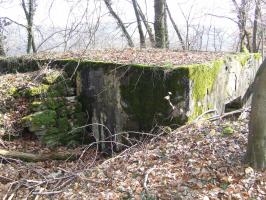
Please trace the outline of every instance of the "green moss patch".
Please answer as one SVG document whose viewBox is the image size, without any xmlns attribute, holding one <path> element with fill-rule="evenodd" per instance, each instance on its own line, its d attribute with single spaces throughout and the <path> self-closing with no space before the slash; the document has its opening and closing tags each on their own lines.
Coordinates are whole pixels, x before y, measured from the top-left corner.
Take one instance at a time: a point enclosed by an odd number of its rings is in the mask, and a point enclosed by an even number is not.
<svg viewBox="0 0 266 200">
<path fill-rule="evenodd" d="M 227 126 L 223 128 L 222 133 L 224 136 L 228 136 L 233 134 L 234 133 L 234 129 L 230 126 Z"/>
<path fill-rule="evenodd" d="M 18 93 L 18 89 L 15 87 L 11 87 L 8 91 L 8 95 L 13 96 L 15 96 L 13 97 L 20 95 Z"/>
<path fill-rule="evenodd" d="M 202 102 L 207 93 L 212 91 L 213 86 L 216 80 L 218 74 L 221 68 L 224 64 L 224 60 L 218 60 L 211 63 L 203 64 L 190 65 L 186 67 L 189 69 L 189 77 L 191 81 L 193 81 L 192 91 L 192 95 L 194 102 L 194 111 L 192 115 L 191 114 L 190 119 L 193 119 L 203 113 L 204 109 L 203 106 L 203 102 Z"/>
<path fill-rule="evenodd" d="M 54 70 L 55 71 L 53 71 L 49 73 L 44 76 L 42 81 L 44 85 L 45 84 L 51 85 L 59 82 L 64 81 L 64 74 L 63 72 Z"/>
<path fill-rule="evenodd" d="M 62 107 L 65 106 L 66 102 L 64 98 L 60 97 L 56 97 L 54 98 L 46 98 L 38 100 L 33 101 L 31 104 L 31 110 L 35 112 L 37 111 L 48 110 L 46 109 L 53 110 L 57 110 Z"/>
<path fill-rule="evenodd" d="M 80 142 L 83 133 L 83 129 L 77 129 L 77 131 L 72 132 L 71 130 L 81 126 L 84 126 L 87 118 L 86 113 L 82 112 L 82 107 L 80 103 L 76 101 L 71 98 L 69 101 L 63 97 L 58 97 L 52 98 L 47 98 L 36 100 L 31 103 L 31 109 L 34 113 L 30 115 L 23 118 L 23 122 L 24 126 L 29 128 L 29 131 L 34 132 L 41 140 L 45 144 L 49 146 L 64 145 L 72 144 L 76 144 Z"/>
<path fill-rule="evenodd" d="M 80 112 L 78 113 L 74 113 L 73 115 L 73 119 L 74 125 L 75 127 L 80 126 L 82 126 L 86 123 L 88 115 L 87 117 L 87 114 L 84 112 Z"/>
<path fill-rule="evenodd" d="M 239 60 L 241 64 L 241 66 L 246 66 L 246 65 L 249 60 L 251 56 L 249 53 L 243 53 L 239 55 L 238 56 Z"/>
<path fill-rule="evenodd" d="M 71 129 L 70 122 L 69 124 L 68 118 L 64 117 L 66 118 L 58 118 L 57 121 L 57 126 L 60 131 L 61 132 L 65 132 L 65 133 Z"/>
<path fill-rule="evenodd" d="M 180 67 L 174 70 L 168 72 L 162 69 L 156 68 L 153 70 L 145 68 L 142 69 L 138 68 L 131 68 L 121 82 L 120 89 L 123 102 L 122 104 L 123 108 L 129 116 L 131 120 L 137 122 L 138 126 L 141 130 L 149 130 L 157 123 L 165 125 L 182 123 L 187 119 L 184 119 L 182 115 L 175 115 L 171 116 L 171 107 L 169 103 L 165 98 L 169 92 L 172 94 L 171 101 L 175 106 L 179 102 L 183 102 L 185 97 L 185 87 L 188 86 L 188 69 Z M 165 116 L 169 116 L 168 118 Z"/>
<path fill-rule="evenodd" d="M 254 59 L 258 61 L 262 59 L 262 55 L 259 53 L 254 53 L 252 54 L 254 57 Z"/>
<path fill-rule="evenodd" d="M 45 84 L 44 84 L 34 87 L 27 88 L 26 92 L 24 93 L 28 96 L 31 97 L 36 96 L 40 96 L 38 95 L 44 94 L 48 92 L 50 86 Z"/>
<path fill-rule="evenodd" d="M 54 126 L 56 123 L 56 112 L 52 110 L 45 110 L 47 111 L 42 111 L 34 113 L 23 118 L 22 117 L 22 122 L 24 127 L 29 127 L 30 131 L 33 132 L 40 130 L 46 129 L 48 127 Z"/>
</svg>

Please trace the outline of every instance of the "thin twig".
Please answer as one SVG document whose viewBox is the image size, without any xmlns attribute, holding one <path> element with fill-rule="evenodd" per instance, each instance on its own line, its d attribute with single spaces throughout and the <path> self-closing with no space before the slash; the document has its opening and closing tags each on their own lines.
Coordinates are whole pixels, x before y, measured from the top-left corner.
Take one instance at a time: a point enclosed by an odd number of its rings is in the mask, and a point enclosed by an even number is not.
<svg viewBox="0 0 266 200">
<path fill-rule="evenodd" d="M 151 172 L 157 168 L 153 167 L 149 169 L 148 169 L 145 174 L 143 186 L 146 191 L 148 191 L 147 186 L 148 181 L 148 177 Z"/>
<path fill-rule="evenodd" d="M 62 193 L 62 191 L 49 191 L 45 192 L 33 192 L 34 195 L 50 195 Z"/>
</svg>

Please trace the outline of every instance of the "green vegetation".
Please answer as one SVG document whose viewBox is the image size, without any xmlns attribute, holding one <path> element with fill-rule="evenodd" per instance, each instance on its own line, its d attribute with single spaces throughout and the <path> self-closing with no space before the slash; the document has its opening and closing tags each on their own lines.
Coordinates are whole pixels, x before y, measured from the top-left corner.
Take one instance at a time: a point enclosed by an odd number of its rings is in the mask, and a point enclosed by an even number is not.
<svg viewBox="0 0 266 200">
<path fill-rule="evenodd" d="M 34 132 L 36 131 L 45 129 L 45 128 L 54 126 L 56 123 L 56 112 L 52 110 L 45 110 L 47 111 L 42 111 L 31 114 L 23 118 L 22 117 L 22 121 L 25 127 L 29 127 L 30 129 L 30 131 Z"/>
<path fill-rule="evenodd" d="M 183 104 L 185 100 L 184 97 L 185 88 L 184 87 L 188 86 L 188 68 L 181 67 L 170 71 L 171 72 L 167 73 L 159 68 L 152 70 L 144 68 L 143 69 L 137 68 L 131 68 L 128 73 L 128 81 L 120 85 L 121 96 L 126 105 L 124 109 L 130 117 L 133 120 L 138 122 L 138 126 L 143 130 L 149 130 L 156 123 L 167 125 L 175 123 L 176 124 L 183 123 L 186 121 L 186 117 L 183 115 L 175 115 L 171 116 L 171 107 L 168 102 L 164 97 L 168 95 L 168 91 L 172 93 L 174 98 L 171 98 L 171 102 L 175 105 L 179 104 L 177 103 Z M 168 118 L 165 116 L 169 116 Z"/>
<path fill-rule="evenodd" d="M 35 87 L 31 87 L 26 90 L 25 93 L 26 95 L 30 97 L 39 96 L 39 95 L 48 93 L 49 88 L 50 86 L 45 84 L 41 84 L 41 85 Z"/>
<path fill-rule="evenodd" d="M 30 102 L 30 110 L 32 113 L 26 116 L 22 119 L 22 123 L 24 127 L 28 127 L 29 131 L 33 133 L 39 137 L 43 143 L 49 146 L 60 145 L 69 143 L 74 144 L 81 141 L 82 136 L 79 134 L 83 134 L 83 129 L 79 129 L 72 134 L 67 134 L 73 129 L 80 126 L 84 125 L 86 121 L 86 114 L 82 110 L 82 106 L 77 99 L 72 98 L 68 101 L 65 97 L 67 94 L 66 89 L 71 86 L 71 82 L 67 81 L 62 77 L 62 73 L 58 71 L 55 71 L 50 73 L 43 77 L 41 81 L 42 83 L 36 86 L 32 87 L 27 87 L 19 91 L 15 88 L 11 88 L 9 92 L 13 96 L 18 94 L 27 98 Z"/>
<path fill-rule="evenodd" d="M 234 133 L 234 129 L 230 126 L 227 126 L 223 128 L 222 133 L 224 136 L 228 136 L 233 134 Z"/>
<path fill-rule="evenodd" d="M 43 79 L 43 83 L 46 84 L 51 85 L 57 83 L 61 81 L 64 81 L 64 79 L 63 75 L 61 71 L 54 71 L 52 72 L 47 74 Z"/>
<path fill-rule="evenodd" d="M 8 95 L 11 96 L 15 97 L 18 96 L 19 96 L 18 91 L 19 90 L 15 87 L 11 87 L 8 91 Z"/>
<path fill-rule="evenodd" d="M 204 103 L 203 101 L 206 94 L 212 90 L 214 83 L 221 68 L 224 64 L 224 60 L 218 60 L 211 63 L 203 64 L 199 64 L 186 66 L 189 70 L 189 77 L 193 82 L 193 88 L 192 95 L 194 102 L 194 113 L 190 116 L 190 120 L 191 120 L 203 113 L 204 109 Z"/>
<path fill-rule="evenodd" d="M 251 54 L 249 53 L 243 53 L 239 55 L 238 56 L 238 57 L 242 67 L 244 67 L 247 63 L 251 56 Z"/>
<path fill-rule="evenodd" d="M 253 53 L 254 59 L 258 61 L 259 60 L 263 57 L 262 56 L 260 53 Z"/>
</svg>

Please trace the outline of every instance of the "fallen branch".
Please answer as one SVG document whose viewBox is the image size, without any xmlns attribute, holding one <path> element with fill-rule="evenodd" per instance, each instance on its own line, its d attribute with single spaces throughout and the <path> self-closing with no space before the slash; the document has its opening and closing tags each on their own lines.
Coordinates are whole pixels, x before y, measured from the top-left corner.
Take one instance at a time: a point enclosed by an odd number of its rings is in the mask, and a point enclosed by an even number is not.
<svg viewBox="0 0 266 200">
<path fill-rule="evenodd" d="M 0 155 L 10 158 L 18 159 L 29 162 L 38 162 L 50 160 L 74 160 L 78 158 L 79 156 L 74 154 L 66 153 L 58 153 L 36 154 L 20 152 L 15 151 L 11 151 L 3 149 L 0 149 Z"/>
<path fill-rule="evenodd" d="M 146 191 L 148 191 L 147 185 L 148 181 L 148 177 L 151 172 L 155 169 L 157 168 L 153 167 L 149 169 L 148 169 L 145 174 L 143 186 Z"/>
<path fill-rule="evenodd" d="M 49 191 L 43 192 L 39 191 L 41 192 L 33 192 L 34 195 L 52 195 L 62 193 L 62 191 Z"/>
<path fill-rule="evenodd" d="M 212 113 L 214 113 L 212 112 L 217 113 L 217 110 L 215 109 L 211 110 L 208 110 L 197 117 L 194 121 L 194 122 L 197 121 L 198 121 L 203 118 L 206 114 Z"/>
<path fill-rule="evenodd" d="M 237 115 L 242 113 L 243 112 L 249 111 L 250 108 L 243 108 L 241 109 L 225 113 L 222 115 L 211 117 L 207 119 L 210 121 L 214 121 L 222 119 L 228 117 Z"/>
</svg>

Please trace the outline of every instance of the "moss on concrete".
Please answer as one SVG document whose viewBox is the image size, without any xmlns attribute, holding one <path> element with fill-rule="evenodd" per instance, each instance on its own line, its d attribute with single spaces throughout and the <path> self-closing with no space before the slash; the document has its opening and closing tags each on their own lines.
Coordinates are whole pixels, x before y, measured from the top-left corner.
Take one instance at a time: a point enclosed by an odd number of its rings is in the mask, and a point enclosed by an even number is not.
<svg viewBox="0 0 266 200">
<path fill-rule="evenodd" d="M 0 73 L 12 73 L 25 72 L 29 72 L 34 71 L 39 69 L 39 66 L 41 66 L 41 62 L 40 62 L 35 59 L 30 59 L 22 57 L 3 57 L 5 58 L 0 58 L 0 67 L 1 65 Z"/>
<path fill-rule="evenodd" d="M 200 64 L 190 65 L 186 67 L 189 69 L 189 77 L 192 82 L 193 82 L 192 91 L 192 97 L 194 101 L 194 111 L 190 117 L 190 121 L 191 120 L 203 113 L 204 109 L 203 101 L 205 96 L 212 91 L 213 86 L 216 80 L 218 74 L 221 68 L 224 64 L 224 60 L 218 60 L 211 63 L 204 64 Z"/>
<path fill-rule="evenodd" d="M 258 61 L 262 59 L 262 55 L 259 53 L 254 53 L 251 55 L 253 55 L 255 60 Z"/>
<path fill-rule="evenodd" d="M 211 91 L 220 69 L 224 62 L 219 60 L 211 63 L 182 66 L 177 68 L 170 63 L 160 67 L 138 64 L 130 64 L 128 65 L 98 61 L 83 60 L 75 59 L 65 59 L 52 61 L 52 65 L 62 67 L 71 76 L 78 66 L 78 71 L 88 67 L 91 70 L 100 69 L 110 74 L 111 71 L 116 73 L 122 70 L 121 76 L 119 80 L 121 100 L 121 105 L 123 109 L 128 115 L 129 119 L 124 119 L 131 121 L 136 122 L 140 130 L 147 131 L 157 124 L 163 125 L 178 124 L 182 124 L 187 121 L 185 110 L 183 114 L 178 111 L 178 105 L 182 108 L 189 108 L 187 104 L 188 100 L 187 96 L 191 93 L 194 103 L 194 110 L 189 119 L 193 119 L 201 114 L 206 110 L 206 106 L 204 100 L 207 93 Z M 36 102 L 31 106 L 45 110 L 47 109 L 56 112 L 55 122 L 50 123 L 51 129 L 49 128 L 46 140 L 49 144 L 49 138 L 54 141 L 50 143 L 65 143 L 67 138 L 65 133 L 71 131 L 71 127 L 78 127 L 85 124 L 88 116 L 82 112 L 82 107 L 78 103 L 74 106 L 66 106 L 62 101 L 56 101 L 50 100 L 47 102 Z M 43 85 L 33 87 L 28 90 L 29 96 L 35 98 L 41 96 L 49 97 L 47 99 L 53 99 L 53 97 L 63 96 L 67 94 L 68 82 L 63 81 L 62 77 L 58 74 L 49 74 L 52 76 L 46 76 L 43 81 Z M 245 66 L 251 54 L 244 53 L 236 57 L 243 67 Z M 170 92 L 173 95 L 169 95 L 170 101 L 175 107 L 173 111 L 169 103 L 165 98 Z M 78 137 L 81 131 L 78 131 L 78 133 L 72 134 L 70 138 Z M 17 94 L 15 87 L 11 94 Z M 189 87 L 192 81 L 193 88 Z M 67 120 L 73 119 L 70 124 Z M 209 108 L 214 106 L 207 105 Z"/>
<path fill-rule="evenodd" d="M 246 65 L 249 60 L 251 56 L 251 54 L 247 53 L 241 53 L 243 54 L 239 54 L 238 57 L 242 67 L 246 66 Z"/>
<path fill-rule="evenodd" d="M 137 122 L 140 129 L 143 130 L 149 130 L 157 123 L 166 125 L 171 124 L 176 124 L 183 123 L 184 119 L 180 116 L 171 116 L 171 107 L 168 102 L 164 97 L 168 95 L 170 91 L 173 95 L 171 101 L 174 105 L 185 100 L 184 87 L 188 86 L 188 69 L 181 67 L 174 70 L 168 72 L 162 69 L 156 68 L 154 70 L 143 68 L 144 69 L 136 68 L 131 68 L 128 72 L 127 76 L 120 86 L 121 95 L 123 102 L 122 104 L 123 108 L 129 116 L 131 120 Z"/>
</svg>

